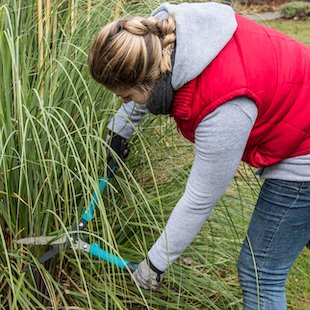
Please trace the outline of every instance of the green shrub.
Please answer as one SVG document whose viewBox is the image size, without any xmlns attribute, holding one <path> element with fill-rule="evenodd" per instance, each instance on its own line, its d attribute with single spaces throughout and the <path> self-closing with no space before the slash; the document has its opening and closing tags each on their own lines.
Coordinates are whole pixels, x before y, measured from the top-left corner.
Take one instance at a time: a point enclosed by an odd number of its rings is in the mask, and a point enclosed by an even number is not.
<svg viewBox="0 0 310 310">
<path fill-rule="evenodd" d="M 310 3 L 308 3 L 300 1 L 295 1 L 297 2 L 293 2 L 282 5 L 280 9 L 284 17 L 290 19 L 309 19 L 310 17 Z"/>
</svg>

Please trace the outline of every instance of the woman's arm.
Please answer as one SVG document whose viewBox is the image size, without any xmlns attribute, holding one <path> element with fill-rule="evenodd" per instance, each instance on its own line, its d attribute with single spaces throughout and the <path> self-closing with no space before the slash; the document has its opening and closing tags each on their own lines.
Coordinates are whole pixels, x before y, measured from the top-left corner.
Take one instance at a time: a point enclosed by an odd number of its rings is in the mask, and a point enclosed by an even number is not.
<svg viewBox="0 0 310 310">
<path fill-rule="evenodd" d="M 108 129 L 126 139 L 130 139 L 134 131 L 135 127 L 139 126 L 144 116 L 148 111 L 145 106 L 141 104 L 137 104 L 132 101 L 127 103 L 123 103 L 119 109 L 116 113 L 110 120 L 108 124 Z"/>
<path fill-rule="evenodd" d="M 187 184 L 185 192 L 175 207 L 167 223 L 165 230 L 150 250 L 148 256 L 153 265 L 162 271 L 165 271 L 169 265 L 175 261 L 183 252 L 187 248 L 209 216 L 217 201 L 224 193 L 234 175 L 238 167 L 246 145 L 248 137 L 253 126 L 257 115 L 257 106 L 249 99 L 244 97 L 240 97 L 219 107 L 212 113 L 203 119 L 195 131 L 195 156 L 193 164 Z"/>
</svg>

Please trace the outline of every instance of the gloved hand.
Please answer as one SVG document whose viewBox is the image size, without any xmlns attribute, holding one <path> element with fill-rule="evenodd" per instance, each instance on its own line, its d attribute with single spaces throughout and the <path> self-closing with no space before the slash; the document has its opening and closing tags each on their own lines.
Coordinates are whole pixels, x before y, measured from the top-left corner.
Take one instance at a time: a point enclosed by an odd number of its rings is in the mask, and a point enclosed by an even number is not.
<svg viewBox="0 0 310 310">
<path fill-rule="evenodd" d="M 126 158 L 128 156 L 129 152 L 128 142 L 126 139 L 119 135 L 115 133 L 111 132 L 109 132 L 109 134 L 106 140 L 107 143 L 110 143 L 110 145 L 113 150 L 122 160 Z M 108 157 L 112 157 L 111 155 Z"/>
<path fill-rule="evenodd" d="M 149 260 L 149 264 L 145 258 L 138 266 L 138 268 L 134 271 L 133 276 L 139 285 L 141 287 L 145 289 L 150 289 L 155 291 L 159 290 L 162 284 L 164 276 L 164 272 L 158 270 Z"/>
<path fill-rule="evenodd" d="M 107 144 L 109 144 L 113 151 L 123 160 L 127 157 L 129 153 L 129 149 L 127 140 L 119 135 L 112 132 L 109 132 L 109 134 L 106 139 Z M 112 151 L 108 156 L 107 162 L 110 169 L 108 170 L 107 175 L 109 178 L 113 177 L 117 163 L 117 162 L 113 156 Z"/>
</svg>

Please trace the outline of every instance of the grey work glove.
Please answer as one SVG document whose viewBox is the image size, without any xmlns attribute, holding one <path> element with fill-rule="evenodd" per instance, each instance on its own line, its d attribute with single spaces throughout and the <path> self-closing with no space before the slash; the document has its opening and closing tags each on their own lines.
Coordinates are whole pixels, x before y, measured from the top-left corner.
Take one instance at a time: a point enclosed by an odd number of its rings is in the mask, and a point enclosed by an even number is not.
<svg viewBox="0 0 310 310">
<path fill-rule="evenodd" d="M 133 276 L 141 288 L 146 289 L 150 289 L 155 291 L 159 290 L 162 284 L 164 276 L 164 272 L 158 270 L 152 263 L 148 264 L 148 262 L 145 258 L 138 266 L 136 270 L 133 274 Z"/>
</svg>

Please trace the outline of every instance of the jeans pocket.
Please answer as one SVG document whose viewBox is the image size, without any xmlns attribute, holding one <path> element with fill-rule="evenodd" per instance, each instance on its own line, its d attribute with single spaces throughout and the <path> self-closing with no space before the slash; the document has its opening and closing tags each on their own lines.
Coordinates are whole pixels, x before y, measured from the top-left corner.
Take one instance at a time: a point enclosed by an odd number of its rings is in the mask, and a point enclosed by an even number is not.
<svg viewBox="0 0 310 310">
<path fill-rule="evenodd" d="M 272 179 L 269 179 L 264 182 L 259 197 L 259 201 L 264 202 L 268 204 L 277 205 L 280 207 L 292 207 L 296 201 L 299 197 L 301 189 L 303 185 L 303 182 L 288 181 Z"/>
</svg>

